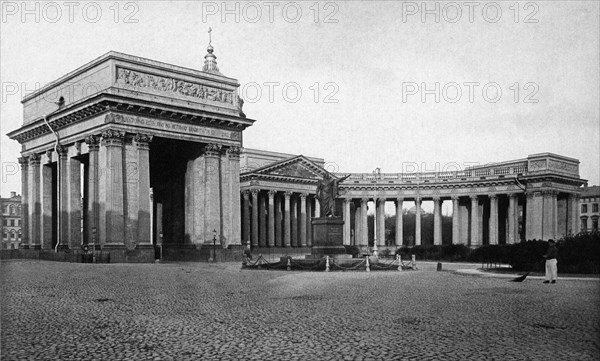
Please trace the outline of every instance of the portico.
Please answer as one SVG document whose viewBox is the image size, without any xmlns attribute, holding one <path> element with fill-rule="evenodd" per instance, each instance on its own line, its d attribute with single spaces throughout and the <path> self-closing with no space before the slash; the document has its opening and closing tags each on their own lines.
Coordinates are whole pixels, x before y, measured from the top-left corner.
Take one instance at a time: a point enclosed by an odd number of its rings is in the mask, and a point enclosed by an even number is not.
<svg viewBox="0 0 600 361">
<path fill-rule="evenodd" d="M 83 244 L 93 244 L 98 248 L 115 250 L 114 257 L 130 261 L 154 259 L 154 244 L 179 248 L 200 248 L 206 243 L 212 243 L 215 231 L 220 247 L 241 246 L 239 181 L 240 177 L 239 157 L 243 130 L 254 122 L 243 114 L 237 93 L 238 81 L 220 74 L 210 45 L 201 71 L 190 69 L 114 52 L 110 52 L 47 85 L 23 100 L 24 126 L 8 135 L 22 144 L 21 166 L 23 171 L 24 203 L 28 212 L 23 216 L 27 235 L 24 248 L 42 249 L 59 248 L 77 249 Z"/>
</svg>

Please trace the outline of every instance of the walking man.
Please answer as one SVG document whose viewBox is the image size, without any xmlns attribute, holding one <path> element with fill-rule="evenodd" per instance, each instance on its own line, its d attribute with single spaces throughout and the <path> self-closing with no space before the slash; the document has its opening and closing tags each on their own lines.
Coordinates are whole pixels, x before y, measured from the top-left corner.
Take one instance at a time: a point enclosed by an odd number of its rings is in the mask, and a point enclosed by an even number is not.
<svg viewBox="0 0 600 361">
<path fill-rule="evenodd" d="M 550 283 L 555 284 L 557 279 L 557 259 L 558 251 L 556 247 L 554 239 L 551 239 L 547 241 L 549 245 L 546 254 L 543 256 L 546 258 L 545 277 L 544 284 Z"/>
</svg>

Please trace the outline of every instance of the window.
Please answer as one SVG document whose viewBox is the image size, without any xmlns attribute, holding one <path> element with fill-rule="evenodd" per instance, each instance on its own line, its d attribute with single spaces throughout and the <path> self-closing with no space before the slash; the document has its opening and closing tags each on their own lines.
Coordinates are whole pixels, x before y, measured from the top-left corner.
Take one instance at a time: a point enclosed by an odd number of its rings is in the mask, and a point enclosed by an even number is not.
<svg viewBox="0 0 600 361">
<path fill-rule="evenodd" d="M 593 219 L 592 222 L 592 229 L 594 230 L 598 230 L 598 219 Z"/>
<path fill-rule="evenodd" d="M 4 209 L 4 213 L 7 214 L 9 214 L 9 207 L 7 204 Z"/>
<path fill-rule="evenodd" d="M 21 240 L 22 236 L 22 232 L 20 229 L 18 232 L 18 239 Z"/>
<path fill-rule="evenodd" d="M 8 220 L 7 219 L 3 219 L 3 226 L 6 226 L 4 227 L 8 226 Z"/>
<path fill-rule="evenodd" d="M 581 220 L 581 228 L 583 231 L 587 230 L 587 217 Z"/>
<path fill-rule="evenodd" d="M 14 205 L 10 205 L 10 213 L 11 215 L 15 214 L 15 209 Z"/>
<path fill-rule="evenodd" d="M 7 230 L 3 230 L 3 238 L 6 239 L 8 238 L 8 234 Z"/>
<path fill-rule="evenodd" d="M 14 229 L 11 233 L 11 239 L 14 240 L 15 238 L 15 234 Z"/>
<path fill-rule="evenodd" d="M 21 220 L 19 219 L 16 220 L 16 225 L 19 226 L 21 225 Z"/>
<path fill-rule="evenodd" d="M 598 212 L 598 203 L 594 203 L 593 205 L 592 203 L 592 212 Z"/>
<path fill-rule="evenodd" d="M 581 209 L 581 213 L 587 213 L 587 204 L 582 204 Z"/>
<path fill-rule="evenodd" d="M 20 215 L 21 215 L 21 212 L 22 208 L 20 204 L 17 208 L 17 214 Z"/>
<path fill-rule="evenodd" d="M 16 220 L 12 219 L 10 221 L 10 226 L 13 227 L 15 226 L 15 221 Z"/>
</svg>

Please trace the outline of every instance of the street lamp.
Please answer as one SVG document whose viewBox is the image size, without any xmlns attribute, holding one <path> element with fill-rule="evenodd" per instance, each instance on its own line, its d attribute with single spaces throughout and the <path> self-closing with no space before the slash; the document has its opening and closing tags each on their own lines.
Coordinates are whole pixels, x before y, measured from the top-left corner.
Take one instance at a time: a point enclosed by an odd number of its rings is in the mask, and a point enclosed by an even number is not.
<svg viewBox="0 0 600 361">
<path fill-rule="evenodd" d="M 377 205 L 378 201 L 377 196 L 377 182 L 380 178 L 380 169 L 378 166 L 373 172 L 374 178 L 376 182 L 375 184 L 374 211 L 374 238 L 373 255 L 378 258 L 377 234 Z"/>
<path fill-rule="evenodd" d="M 217 232 L 215 228 L 213 231 L 213 262 L 216 262 L 216 240 Z"/>
</svg>

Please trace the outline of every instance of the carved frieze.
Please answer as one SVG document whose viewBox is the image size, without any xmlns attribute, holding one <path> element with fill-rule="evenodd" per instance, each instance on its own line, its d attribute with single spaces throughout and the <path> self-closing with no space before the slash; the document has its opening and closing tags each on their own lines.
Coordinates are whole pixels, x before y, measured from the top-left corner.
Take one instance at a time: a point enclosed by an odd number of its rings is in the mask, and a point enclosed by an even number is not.
<svg viewBox="0 0 600 361">
<path fill-rule="evenodd" d="M 549 161 L 548 168 L 553 169 L 560 171 L 577 174 L 578 172 L 578 167 L 577 165 L 550 159 Z"/>
<path fill-rule="evenodd" d="M 185 96 L 215 102 L 234 105 L 238 97 L 234 92 L 207 86 L 174 78 L 155 75 L 119 67 L 117 70 L 117 82 L 129 85 L 138 88 L 147 88 L 158 91 L 168 93 L 173 93 Z"/>
<path fill-rule="evenodd" d="M 535 161 L 530 161 L 528 165 L 528 170 L 531 171 L 535 171 L 539 170 L 546 169 L 546 160 L 533 160 Z"/>
</svg>

